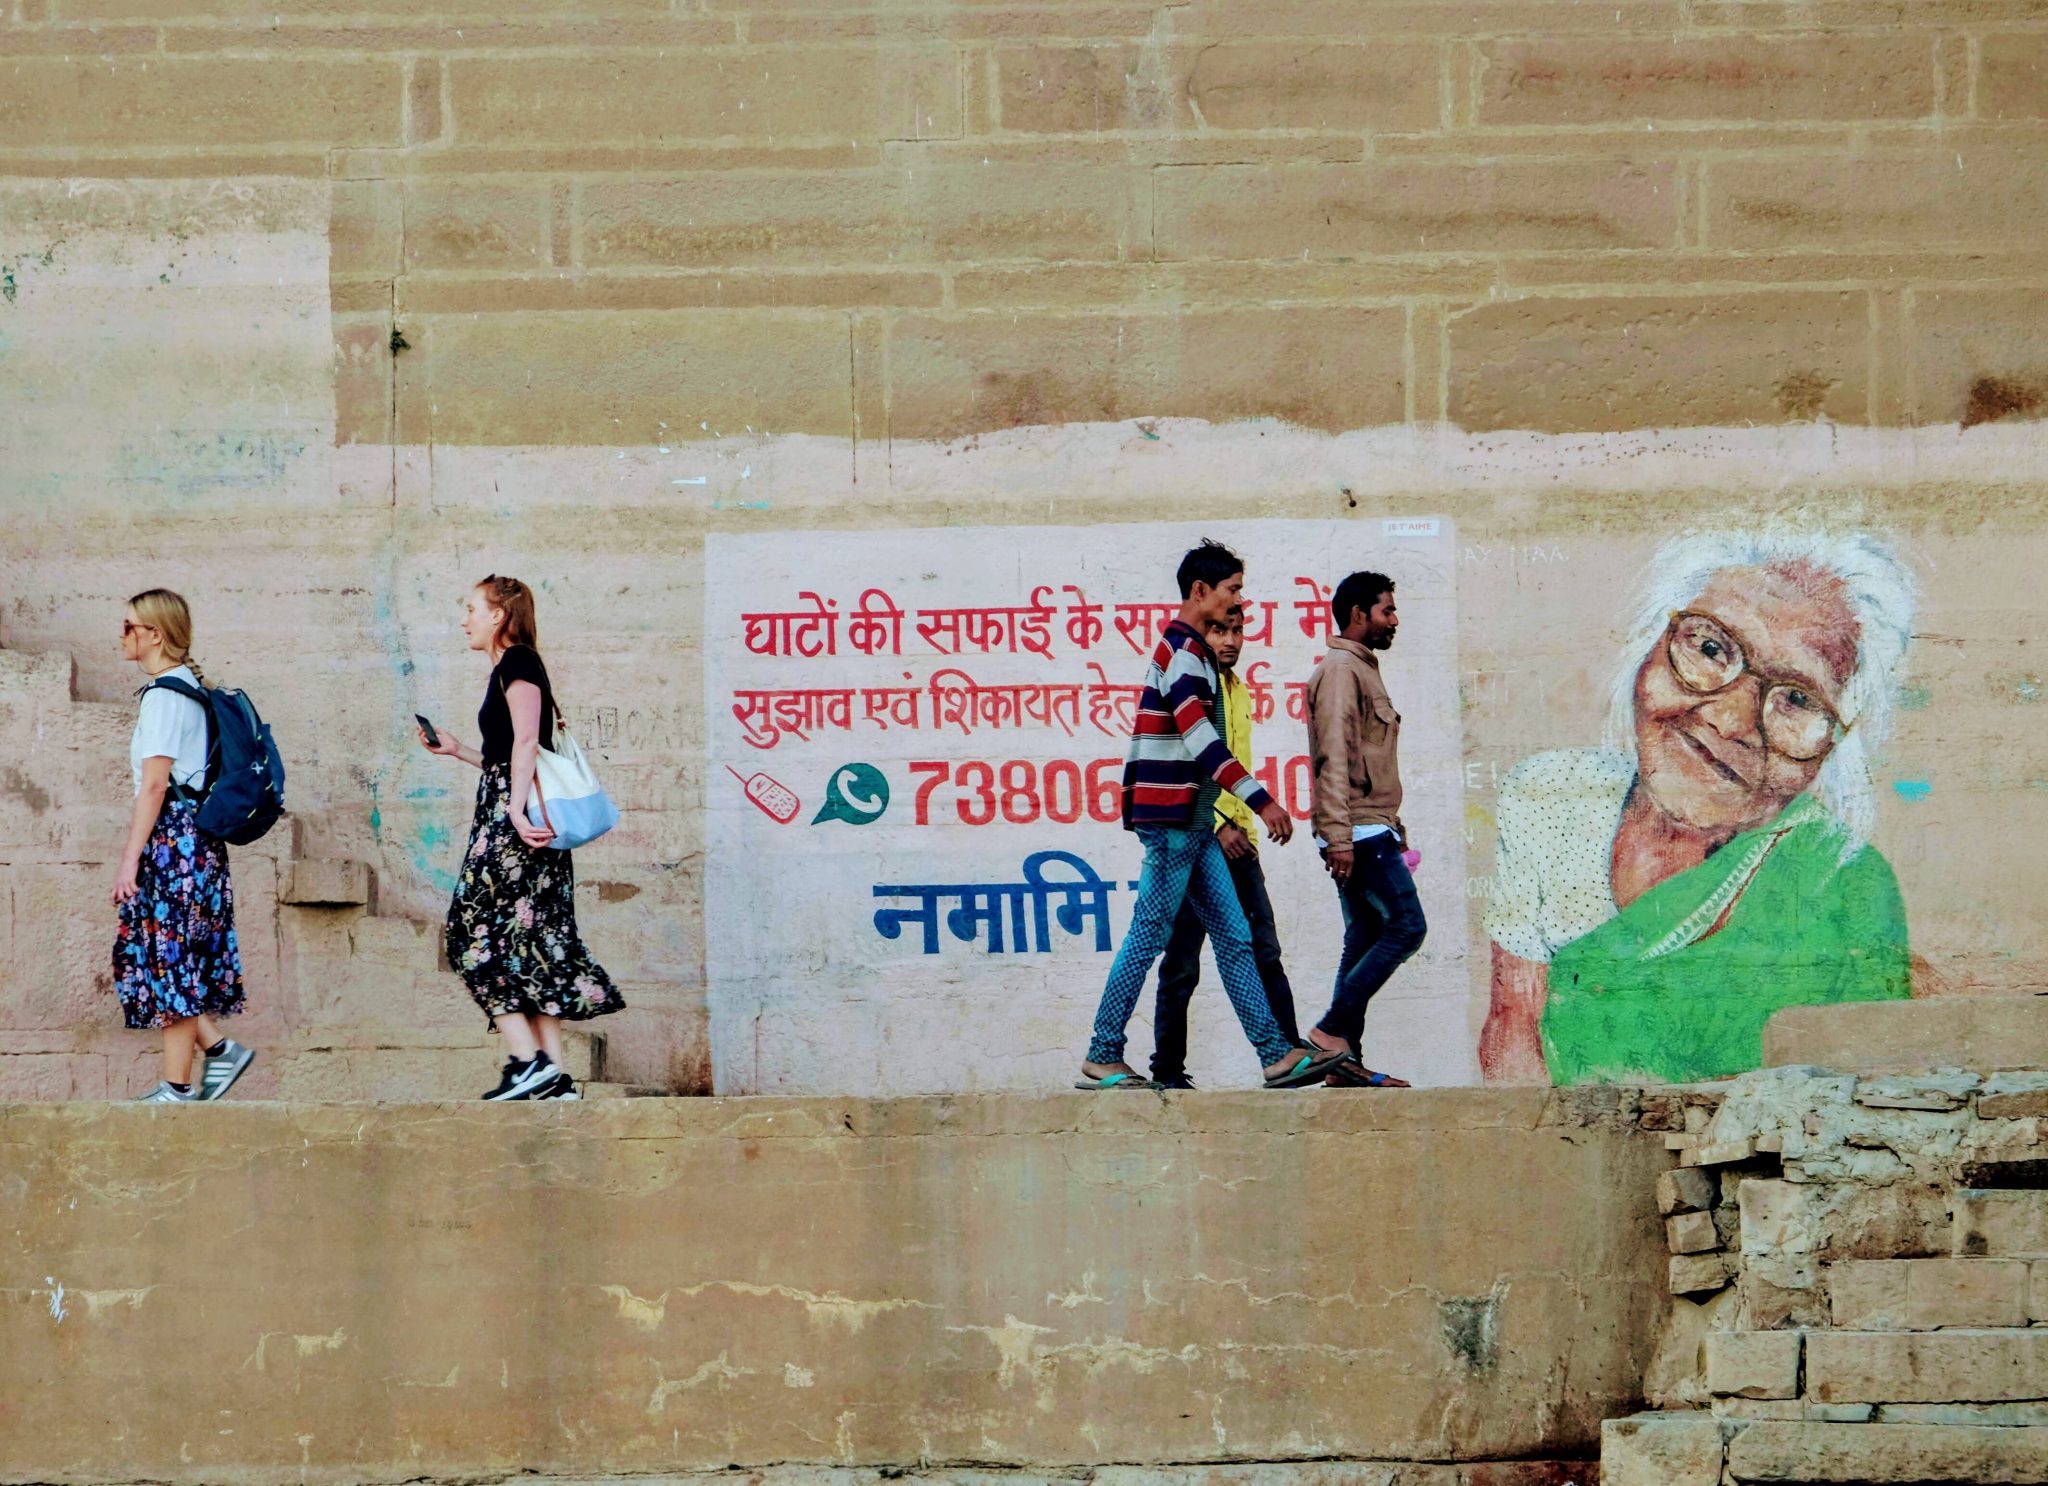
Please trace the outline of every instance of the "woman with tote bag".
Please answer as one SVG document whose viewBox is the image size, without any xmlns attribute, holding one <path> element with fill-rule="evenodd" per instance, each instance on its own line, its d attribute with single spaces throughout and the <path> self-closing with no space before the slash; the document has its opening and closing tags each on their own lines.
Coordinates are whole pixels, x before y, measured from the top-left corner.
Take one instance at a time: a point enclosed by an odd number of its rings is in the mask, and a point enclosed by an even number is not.
<svg viewBox="0 0 2048 1486">
<path fill-rule="evenodd" d="M 625 1005 L 612 981 L 582 944 L 575 919 L 573 862 L 548 821 L 542 763 L 560 780 L 578 772 L 590 789 L 596 788 L 571 741 L 562 756 L 550 753 L 559 720 L 547 673 L 539 653 L 533 592 L 518 579 L 492 574 L 468 595 L 462 627 L 470 649 L 488 652 L 494 664 L 478 718 L 480 747 L 469 750 L 444 729 L 421 720 L 422 747 L 480 768 L 481 776 L 468 846 L 446 921 L 446 955 L 495 1029 L 505 1035 L 510 1051 L 499 1085 L 481 1097 L 494 1101 L 580 1098 L 573 1081 L 562 1067 L 562 1024 L 616 1012 Z M 564 839 L 575 845 L 595 834 L 579 817 L 577 830 Z"/>
</svg>

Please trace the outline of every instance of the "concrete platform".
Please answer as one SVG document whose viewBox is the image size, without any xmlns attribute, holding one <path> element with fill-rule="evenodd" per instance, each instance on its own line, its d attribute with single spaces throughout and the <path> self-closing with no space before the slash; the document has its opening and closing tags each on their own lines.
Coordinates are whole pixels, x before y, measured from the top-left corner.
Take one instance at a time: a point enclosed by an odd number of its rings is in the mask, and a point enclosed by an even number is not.
<svg viewBox="0 0 2048 1486">
<path fill-rule="evenodd" d="M 1113 1461 L 1150 1468 L 1262 1461 L 1352 1462 L 1345 1483 L 1548 1486 L 1597 1453 L 1599 1420 L 1631 1408 L 1663 1298 L 1663 1235 L 1648 1194 L 1669 1155 L 1631 1119 L 1629 1091 L 1501 1091 L 822 1100 L 607 1099 L 576 1105 L 0 1105 L 0 1481 L 19 1482 L 339 1483 L 667 1474 L 776 1465 L 824 1470 L 966 1464 L 1056 1476 Z"/>
</svg>

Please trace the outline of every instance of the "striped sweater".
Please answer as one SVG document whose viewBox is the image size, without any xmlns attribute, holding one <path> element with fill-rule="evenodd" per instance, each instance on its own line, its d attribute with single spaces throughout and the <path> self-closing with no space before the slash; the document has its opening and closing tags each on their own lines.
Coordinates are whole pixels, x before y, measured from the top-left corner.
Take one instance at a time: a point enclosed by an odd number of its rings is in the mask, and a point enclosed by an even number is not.
<svg viewBox="0 0 2048 1486">
<path fill-rule="evenodd" d="M 1216 720 L 1217 673 L 1211 651 L 1193 629 L 1177 619 L 1167 625 L 1155 649 L 1142 690 L 1123 777 L 1123 819 L 1126 830 L 1148 825 L 1194 830 L 1197 821 L 1208 827 L 1220 791 L 1227 790 L 1257 812 L 1270 803 L 1270 796 L 1229 749 Z"/>
</svg>

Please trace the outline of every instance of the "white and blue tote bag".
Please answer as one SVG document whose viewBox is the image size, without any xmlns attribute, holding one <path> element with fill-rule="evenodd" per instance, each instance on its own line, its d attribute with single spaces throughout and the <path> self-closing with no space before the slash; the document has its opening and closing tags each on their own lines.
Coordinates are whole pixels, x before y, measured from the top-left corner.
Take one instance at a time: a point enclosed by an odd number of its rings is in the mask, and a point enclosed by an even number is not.
<svg viewBox="0 0 2048 1486">
<path fill-rule="evenodd" d="M 549 848 L 570 851 L 598 838 L 618 824 L 619 811 L 606 794 L 572 733 L 558 714 L 556 721 L 556 749 L 539 748 L 527 813 L 530 824 L 554 832 Z"/>
</svg>

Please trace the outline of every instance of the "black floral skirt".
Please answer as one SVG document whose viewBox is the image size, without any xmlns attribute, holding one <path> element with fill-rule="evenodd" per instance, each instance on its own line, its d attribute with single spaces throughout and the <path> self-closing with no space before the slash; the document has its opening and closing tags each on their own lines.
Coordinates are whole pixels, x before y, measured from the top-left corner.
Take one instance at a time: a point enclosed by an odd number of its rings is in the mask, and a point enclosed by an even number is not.
<svg viewBox="0 0 2048 1486">
<path fill-rule="evenodd" d="M 198 829 L 194 804 L 167 796 L 140 858 L 136 894 L 121 905 L 112 961 L 114 986 L 128 1028 L 157 1028 L 198 1015 L 225 1016 L 243 1011 L 245 996 L 234 917 L 234 897 L 226 844 Z"/>
<path fill-rule="evenodd" d="M 584 1020 L 620 1010 L 625 1004 L 606 972 L 593 959 L 578 935 L 573 903 L 574 875 L 570 852 L 529 847 L 515 832 L 509 813 L 509 766 L 497 763 L 483 767 L 469 842 L 446 921 L 445 940 L 448 959 L 488 1018 L 514 1013 Z"/>
</svg>

